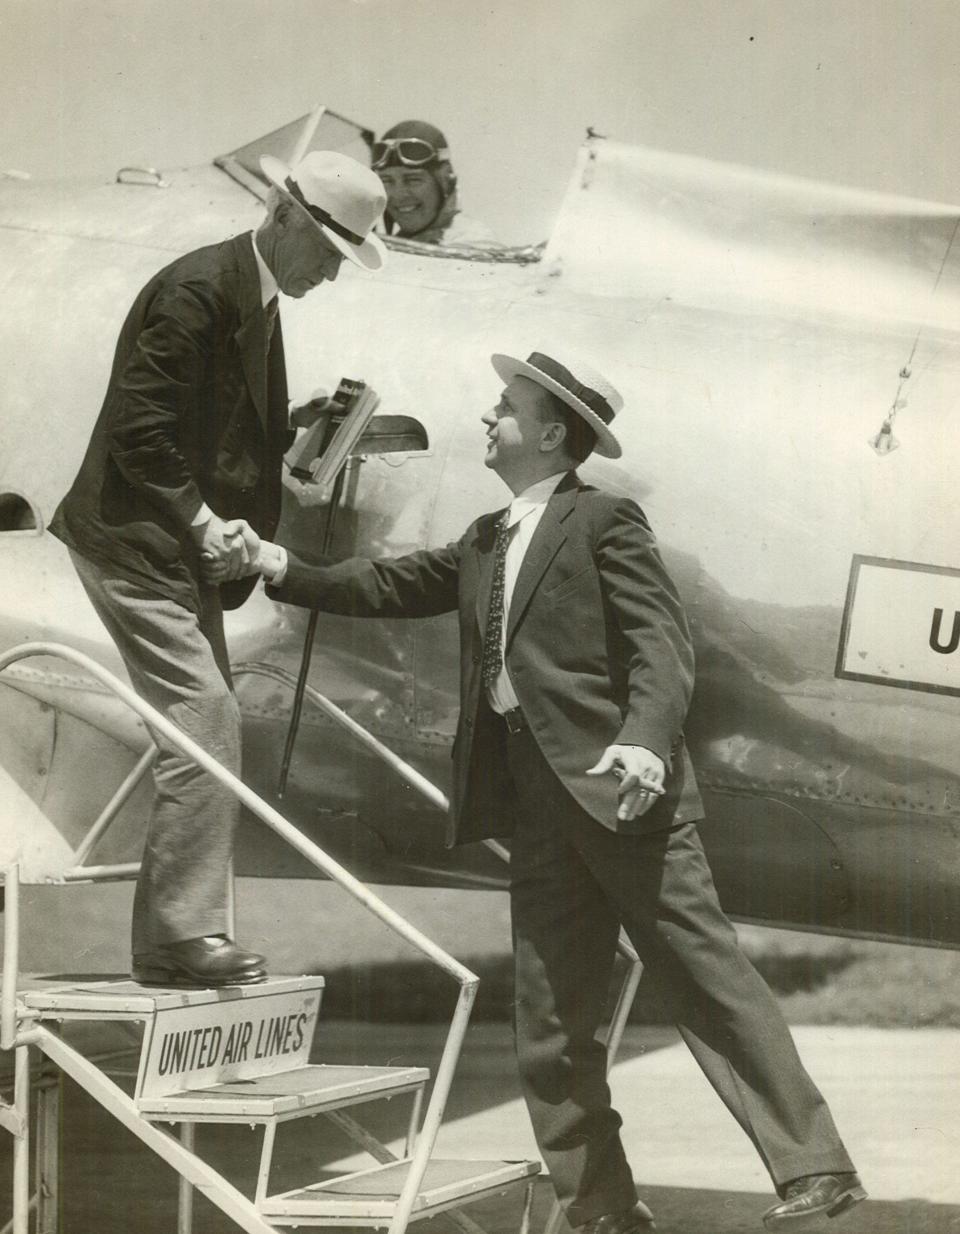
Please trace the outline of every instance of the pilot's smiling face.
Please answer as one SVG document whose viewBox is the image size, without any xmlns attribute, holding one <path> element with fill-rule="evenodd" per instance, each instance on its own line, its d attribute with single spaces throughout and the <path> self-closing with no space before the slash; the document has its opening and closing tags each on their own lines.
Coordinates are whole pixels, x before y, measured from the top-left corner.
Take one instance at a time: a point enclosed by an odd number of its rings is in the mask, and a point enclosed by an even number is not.
<svg viewBox="0 0 960 1234">
<path fill-rule="evenodd" d="M 397 224 L 401 236 L 414 236 L 434 222 L 442 204 L 442 194 L 434 176 L 426 169 L 399 167 L 384 168 L 378 172 L 388 198 L 386 209 Z"/>
<path fill-rule="evenodd" d="M 335 281 L 344 257 L 317 225 L 302 211 L 292 207 L 285 223 L 279 230 L 271 267 L 281 291 L 288 296 L 300 298 L 313 288 L 326 281 Z"/>
<path fill-rule="evenodd" d="M 503 391 L 497 405 L 482 416 L 482 421 L 487 427 L 488 443 L 484 463 L 507 483 L 521 480 L 542 461 L 541 443 L 545 427 L 540 411 L 541 395 L 538 385 L 523 376 L 513 378 Z"/>
</svg>

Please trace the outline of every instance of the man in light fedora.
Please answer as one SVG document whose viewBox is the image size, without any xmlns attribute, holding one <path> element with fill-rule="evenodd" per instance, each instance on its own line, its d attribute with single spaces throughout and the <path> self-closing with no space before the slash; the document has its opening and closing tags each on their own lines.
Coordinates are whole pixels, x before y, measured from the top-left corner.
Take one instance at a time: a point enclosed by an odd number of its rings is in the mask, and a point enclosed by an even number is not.
<svg viewBox="0 0 960 1234">
<path fill-rule="evenodd" d="M 806 1073 L 772 994 L 740 951 L 719 905 L 695 823 L 704 813 L 681 731 L 693 685 L 693 649 L 681 604 L 643 513 L 633 501 L 581 483 L 574 469 L 592 452 L 615 458 L 622 452 L 611 427 L 623 399 L 603 376 L 572 359 L 535 351 L 524 361 L 497 354 L 491 360 L 505 386 L 497 406 L 482 417 L 488 433 L 485 461 L 514 494 L 507 509 L 480 517 L 455 544 L 390 560 L 351 560 L 327 567 L 308 566 L 273 545 L 260 545 L 257 561 L 275 599 L 360 617 L 416 617 L 459 611 L 461 647 L 461 711 L 454 745 L 449 844 L 511 836 L 510 888 L 516 970 L 516 1044 L 526 1099 L 540 1148 L 569 1221 L 593 1234 L 635 1234 L 654 1225 L 649 1210 L 637 1199 L 605 1078 L 606 1052 L 596 1038 L 611 977 L 619 929 L 623 925 L 701 1068 L 759 1151 L 781 1198 L 764 1220 L 796 1228 L 821 1214 L 838 1215 L 865 1196 L 822 1097 Z"/>
<path fill-rule="evenodd" d="M 343 258 L 371 271 L 383 264 L 383 244 L 371 233 L 386 201 L 377 175 L 338 152 L 311 152 L 292 170 L 271 157 L 262 163 L 270 183 L 266 218 L 259 229 L 189 253 L 158 272 L 139 293 L 121 329 L 106 396 L 79 472 L 50 527 L 67 544 L 85 589 L 121 653 L 135 690 L 233 772 L 240 772 L 240 721 L 223 633 L 223 610 L 240 606 L 253 587 L 241 574 L 249 561 L 243 535 L 273 535 L 280 513 L 282 455 L 292 440 L 277 292 L 295 297 L 336 278 Z M 132 929 L 133 977 L 149 984 L 222 985 L 259 981 L 265 977 L 264 957 L 241 948 L 230 936 L 228 905 L 237 801 L 174 749 L 161 743 L 154 771 L 156 791 L 135 898 Z"/>
</svg>

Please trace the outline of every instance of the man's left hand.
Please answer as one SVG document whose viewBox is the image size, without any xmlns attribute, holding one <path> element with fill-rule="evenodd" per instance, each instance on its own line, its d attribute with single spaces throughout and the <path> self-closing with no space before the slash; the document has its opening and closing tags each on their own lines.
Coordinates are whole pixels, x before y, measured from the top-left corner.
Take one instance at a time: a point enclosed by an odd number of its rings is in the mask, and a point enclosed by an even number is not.
<svg viewBox="0 0 960 1234">
<path fill-rule="evenodd" d="M 615 774 L 619 780 L 619 804 L 617 814 L 618 820 L 626 821 L 644 814 L 664 792 L 665 763 L 657 754 L 642 746 L 614 744 L 607 747 L 594 767 L 588 769 L 587 775 Z"/>
<path fill-rule="evenodd" d="M 318 388 L 306 399 L 299 403 L 291 404 L 289 414 L 291 425 L 297 428 L 311 428 L 320 417 L 329 413 L 335 405 L 326 390 L 322 388 Z"/>
</svg>

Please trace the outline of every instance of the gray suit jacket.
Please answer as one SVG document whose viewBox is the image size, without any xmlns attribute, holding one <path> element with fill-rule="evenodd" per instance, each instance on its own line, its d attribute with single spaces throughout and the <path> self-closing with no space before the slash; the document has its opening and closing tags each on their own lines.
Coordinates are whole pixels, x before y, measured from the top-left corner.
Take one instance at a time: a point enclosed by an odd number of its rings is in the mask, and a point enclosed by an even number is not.
<svg viewBox="0 0 960 1234">
<path fill-rule="evenodd" d="M 693 686 L 693 652 L 683 610 L 642 511 L 634 502 L 586 486 L 571 472 L 551 497 L 525 556 L 512 597 L 504 658 L 521 708 L 547 762 L 580 805 L 603 826 L 618 831 L 649 832 L 703 817 L 702 805 L 681 731 Z M 328 567 L 309 566 L 292 556 L 283 586 L 267 590 L 275 599 L 357 617 L 422 617 L 457 610 L 460 624 L 461 710 L 453 751 L 454 769 L 449 842 L 455 844 L 508 833 L 512 827 L 494 748 L 494 722 L 484 702 L 480 668 L 492 579 L 495 530 L 501 511 L 480 517 L 455 544 L 390 560 L 353 559 Z M 668 766 L 665 795 L 642 817 L 626 822 L 617 821 L 617 784 L 612 776 L 590 777 L 585 772 L 611 743 L 642 745 L 658 753 Z"/>
</svg>

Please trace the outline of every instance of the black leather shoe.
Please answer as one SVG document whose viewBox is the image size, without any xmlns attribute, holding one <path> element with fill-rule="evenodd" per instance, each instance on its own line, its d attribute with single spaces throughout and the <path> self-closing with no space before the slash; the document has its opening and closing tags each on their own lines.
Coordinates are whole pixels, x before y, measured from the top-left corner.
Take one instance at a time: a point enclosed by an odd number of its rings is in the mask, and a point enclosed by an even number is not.
<svg viewBox="0 0 960 1234">
<path fill-rule="evenodd" d="M 762 1218 L 767 1229 L 787 1228 L 791 1231 L 804 1228 L 808 1223 L 812 1225 L 824 1214 L 831 1218 L 840 1216 L 866 1198 L 867 1194 L 856 1173 L 810 1175 L 795 1179 L 786 1185 L 782 1201 L 768 1210 Z"/>
<path fill-rule="evenodd" d="M 656 1228 L 652 1212 L 638 1199 L 631 1208 L 593 1218 L 578 1229 L 578 1234 L 643 1234 Z"/>
<path fill-rule="evenodd" d="M 156 946 L 149 952 L 133 955 L 132 976 L 137 983 L 148 985 L 210 987 L 263 982 L 266 977 L 264 956 L 241 949 L 233 941 L 222 936 L 207 936 Z"/>
</svg>

